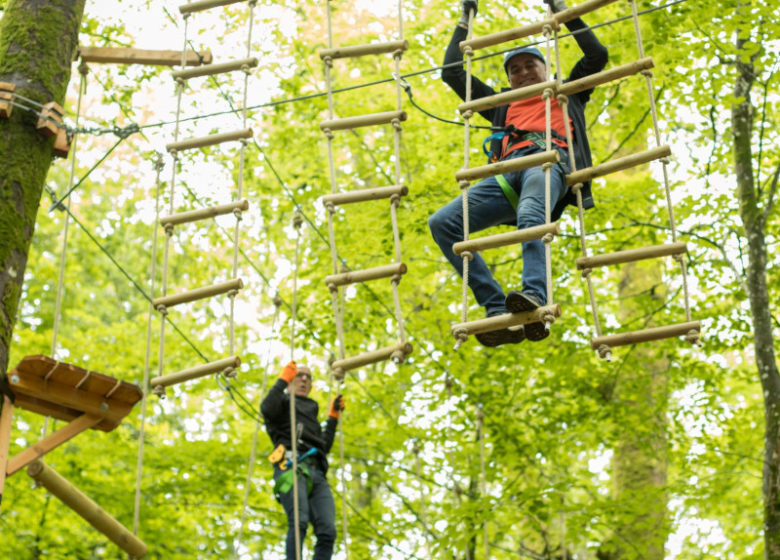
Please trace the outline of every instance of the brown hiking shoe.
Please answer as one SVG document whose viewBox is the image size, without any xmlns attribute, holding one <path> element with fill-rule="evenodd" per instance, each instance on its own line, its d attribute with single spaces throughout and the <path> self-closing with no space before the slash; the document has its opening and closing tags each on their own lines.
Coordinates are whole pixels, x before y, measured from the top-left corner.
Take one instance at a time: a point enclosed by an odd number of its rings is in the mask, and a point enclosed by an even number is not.
<svg viewBox="0 0 780 560">
<path fill-rule="evenodd" d="M 512 290 L 506 295 L 505 303 L 507 310 L 511 313 L 515 313 L 532 311 L 542 306 L 534 298 L 516 290 Z M 524 325 L 525 337 L 532 341 L 539 341 L 549 336 L 550 332 L 543 322 L 535 322 Z"/>
</svg>

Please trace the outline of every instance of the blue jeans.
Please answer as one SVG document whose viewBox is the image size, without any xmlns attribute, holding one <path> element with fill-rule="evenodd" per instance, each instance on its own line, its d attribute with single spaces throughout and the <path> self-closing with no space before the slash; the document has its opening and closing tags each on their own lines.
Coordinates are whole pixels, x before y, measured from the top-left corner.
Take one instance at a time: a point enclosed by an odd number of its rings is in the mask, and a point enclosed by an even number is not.
<svg viewBox="0 0 780 560">
<path fill-rule="evenodd" d="M 519 195 L 519 199 L 516 211 L 509 202 L 495 177 L 486 178 L 468 189 L 469 232 L 474 233 L 499 224 L 516 223 L 518 230 L 545 224 L 545 175 L 540 166 L 503 175 Z M 431 234 L 444 255 L 459 274 L 463 274 L 462 257 L 455 255 L 451 247 L 455 242 L 463 241 L 463 227 L 462 194 L 440 209 L 428 219 Z M 506 312 L 504 292 L 491 273 L 482 257 L 477 253 L 469 264 L 468 284 L 479 304 L 486 309 L 488 316 Z M 523 243 L 522 252 L 523 260 L 522 291 L 545 305 L 547 299 L 545 256 L 544 244 L 540 239 Z M 551 168 L 551 207 L 566 193 L 565 175 L 568 167 L 568 155 L 565 149 L 557 149 L 562 161 Z M 512 152 L 505 160 L 511 159 L 540 151 L 535 145 Z"/>
<path fill-rule="evenodd" d="M 336 534 L 334 500 L 329 486 L 324 474 L 318 469 L 308 464 L 313 485 L 311 493 L 307 495 L 307 483 L 305 475 L 298 475 L 298 499 L 299 525 L 301 548 L 301 559 L 304 539 L 309 523 L 312 524 L 317 541 L 315 546 L 313 560 L 331 560 Z M 281 501 L 288 519 L 288 530 L 286 538 L 286 552 L 287 560 L 295 560 L 295 535 L 293 502 L 294 504 L 294 491 L 292 487 L 287 493 L 281 495 Z M 283 473 L 278 466 L 274 466 L 274 481 Z"/>
</svg>

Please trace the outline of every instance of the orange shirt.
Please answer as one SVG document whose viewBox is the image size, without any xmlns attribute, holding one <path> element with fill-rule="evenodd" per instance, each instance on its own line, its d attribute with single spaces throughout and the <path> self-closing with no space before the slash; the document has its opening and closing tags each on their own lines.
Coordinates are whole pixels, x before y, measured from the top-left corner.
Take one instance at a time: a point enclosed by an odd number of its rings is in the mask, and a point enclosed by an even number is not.
<svg viewBox="0 0 780 560">
<path fill-rule="evenodd" d="M 546 128 L 545 103 L 539 95 L 535 97 L 510 103 L 504 125 L 513 125 L 520 130 L 531 131 L 545 133 Z M 556 99 L 552 97 L 550 101 L 551 113 L 551 129 L 562 137 L 566 137 L 563 113 Z M 512 145 L 509 151 L 507 150 L 510 137 L 505 135 L 502 145 L 502 158 L 515 150 L 533 144 L 529 139 Z M 553 137 L 552 142 L 566 148 L 566 142 Z M 570 119 L 570 129 L 574 129 Z"/>
</svg>

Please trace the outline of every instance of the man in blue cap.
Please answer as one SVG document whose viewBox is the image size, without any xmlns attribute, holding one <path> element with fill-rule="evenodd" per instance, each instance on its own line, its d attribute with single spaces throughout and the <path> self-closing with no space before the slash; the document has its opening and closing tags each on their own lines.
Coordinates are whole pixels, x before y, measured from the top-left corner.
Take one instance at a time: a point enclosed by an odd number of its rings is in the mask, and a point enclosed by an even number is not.
<svg viewBox="0 0 780 560">
<path fill-rule="evenodd" d="M 469 189 L 469 232 L 476 232 L 499 224 L 516 225 L 519 230 L 545 223 L 545 177 L 541 166 L 484 179 Z M 505 294 L 478 253 L 469 264 L 469 285 L 478 303 L 484 307 L 488 316 L 532 310 L 547 303 L 547 294 L 544 245 L 540 239 L 523 243 L 522 291 L 513 290 Z M 490 162 L 525 156 L 545 149 L 545 100 L 538 96 L 479 112 L 501 133 L 490 135 Z M 551 220 L 557 220 L 568 204 L 576 204 L 576 196 L 566 187 L 565 174 L 569 172 L 569 161 L 563 112 L 557 100 L 551 99 L 552 146 L 559 151 L 560 162 L 551 168 Z M 461 195 L 428 218 L 433 237 L 452 266 L 462 275 L 462 259 L 453 253 L 452 244 L 463 240 L 463 217 Z M 504 58 L 504 67 L 510 87 L 502 90 L 524 87 L 548 81 L 544 57 L 536 47 L 520 47 L 507 52 Z M 461 0 L 462 14 L 445 55 L 442 78 L 464 101 L 466 96 L 466 75 L 459 43 L 467 38 L 469 12 L 477 13 L 477 0 Z M 573 80 L 602 71 L 608 59 L 607 50 L 579 17 L 566 23 L 584 55 L 574 66 L 567 80 Z M 594 90 L 590 89 L 568 97 L 568 111 L 573 134 L 573 150 L 578 170 L 592 165 L 584 115 L 585 106 Z M 492 347 L 524 340 L 541 340 L 549 335 L 544 323 L 530 323 L 520 330 L 503 329 L 475 335 L 481 344 Z M 472 99 L 494 95 L 497 91 L 472 75 L 471 82 Z M 581 190 L 584 208 L 593 207 L 589 181 Z M 546 0 L 555 13 L 566 9 L 565 0 Z"/>
</svg>

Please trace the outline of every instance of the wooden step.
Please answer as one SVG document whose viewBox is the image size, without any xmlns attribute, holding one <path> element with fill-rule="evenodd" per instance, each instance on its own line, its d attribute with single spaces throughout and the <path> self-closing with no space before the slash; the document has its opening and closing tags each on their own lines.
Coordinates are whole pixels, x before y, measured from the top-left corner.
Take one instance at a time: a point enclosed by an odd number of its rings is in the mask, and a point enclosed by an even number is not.
<svg viewBox="0 0 780 560">
<path fill-rule="evenodd" d="M 671 151 L 668 145 L 664 145 L 649 150 L 612 160 L 608 162 L 591 167 L 576 171 L 570 174 L 566 175 L 567 185 L 573 185 L 591 180 L 595 178 L 620 171 L 671 155 Z"/>
<path fill-rule="evenodd" d="M 220 7 L 246 1 L 247 0 L 197 0 L 197 1 L 179 6 L 179 10 L 181 14 L 188 14 L 206 10 L 216 7 Z"/>
<path fill-rule="evenodd" d="M 135 64 L 157 66 L 173 66 L 180 65 L 182 60 L 182 51 L 137 49 L 135 48 L 95 47 L 79 46 L 77 55 L 83 62 L 94 63 Z M 202 51 L 198 52 L 187 50 L 185 61 L 186 66 L 198 66 L 212 63 L 212 55 L 210 51 Z"/>
<path fill-rule="evenodd" d="M 695 334 L 700 336 L 701 328 L 700 321 L 693 321 L 635 331 L 620 333 L 598 337 L 594 337 L 590 342 L 591 348 L 598 351 L 602 345 L 610 348 L 620 346 L 684 336 Z"/>
<path fill-rule="evenodd" d="M 7 118 L 11 115 L 13 107 L 12 102 L 14 98 L 14 94 L 16 87 L 15 83 L 5 82 L 0 82 L 0 118 Z"/>
<path fill-rule="evenodd" d="M 576 80 L 563 83 L 557 90 L 558 93 L 569 96 L 595 87 L 603 84 L 629 76 L 654 67 L 654 62 L 652 58 L 648 57 L 627 64 L 616 67 Z"/>
<path fill-rule="evenodd" d="M 27 473 L 61 501 L 132 557 L 141 558 L 147 555 L 147 545 L 126 528 L 67 480 L 40 459 L 28 465 Z"/>
<path fill-rule="evenodd" d="M 162 217 L 159 223 L 164 227 L 170 225 L 178 225 L 215 217 L 221 215 L 228 214 L 236 210 L 246 211 L 250 205 L 246 199 L 241 201 L 184 212 Z"/>
<path fill-rule="evenodd" d="M 240 278 L 209 286 L 195 289 L 190 291 L 158 298 L 154 299 L 152 303 L 155 308 L 159 310 L 160 307 L 167 308 L 180 304 L 194 301 L 223 294 L 231 291 L 243 288 L 243 283 Z"/>
<path fill-rule="evenodd" d="M 365 45 L 341 46 L 336 48 L 324 49 L 319 52 L 319 56 L 323 60 L 328 58 L 333 59 L 358 57 L 366 55 L 376 55 L 388 53 L 392 53 L 399 50 L 404 51 L 409 48 L 409 44 L 407 40 L 397 40 L 388 42 L 367 44 Z"/>
<path fill-rule="evenodd" d="M 684 254 L 687 250 L 687 245 L 683 242 L 677 242 L 668 244 L 658 245 L 626 250 L 600 255 L 576 258 L 576 265 L 578 270 L 583 270 L 602 266 L 606 266 L 631 262 L 680 254 Z"/>
<path fill-rule="evenodd" d="M 338 130 L 344 130 L 357 128 L 367 126 L 390 124 L 393 120 L 404 121 L 407 119 L 407 114 L 403 111 L 389 111 L 377 113 L 343 118 L 324 121 L 320 123 L 320 128 L 324 131 L 329 130 L 333 131 Z"/>
<path fill-rule="evenodd" d="M 36 130 L 43 136 L 47 138 L 56 135 L 63 121 L 64 109 L 57 103 L 53 101 L 45 104 L 41 110 L 36 126 Z"/>
<path fill-rule="evenodd" d="M 453 244 L 453 250 L 455 254 L 459 256 L 465 251 L 474 252 L 506 246 L 513 245 L 542 238 L 546 234 L 560 235 L 561 231 L 558 222 L 551 222 L 553 223 L 534 226 L 530 228 L 483 237 L 460 242 Z"/>
<path fill-rule="evenodd" d="M 224 133 L 219 133 L 197 138 L 170 143 L 166 145 L 166 150 L 170 152 L 176 152 L 189 149 L 198 148 L 219 144 L 226 142 L 252 138 L 253 132 L 251 128 Z"/>
<path fill-rule="evenodd" d="M 541 33 L 547 24 L 554 29 L 558 28 L 560 23 L 564 23 L 616 1 L 617 0 L 586 0 L 586 1 L 553 15 L 553 17 L 542 21 L 511 29 L 460 42 L 460 51 L 464 53 L 467 46 L 474 50 L 491 46 Z"/>
<path fill-rule="evenodd" d="M 462 113 L 468 110 L 477 111 L 477 112 L 501 106 L 506 105 L 512 102 L 531 98 L 542 94 L 545 89 L 549 88 L 555 91 L 556 87 L 556 80 L 552 80 L 511 90 L 493 95 L 462 103 L 458 105 L 458 110 Z"/>
<path fill-rule="evenodd" d="M 240 70 L 248 71 L 249 68 L 256 67 L 259 62 L 257 58 L 253 57 L 250 58 L 240 59 L 232 61 L 193 68 L 179 70 L 172 72 L 172 76 L 176 79 L 181 79 L 185 80 L 198 77 L 220 74 Z"/>
<path fill-rule="evenodd" d="M 332 289 L 339 286 L 363 282 L 405 274 L 408 271 L 406 265 L 402 263 L 387 265 L 361 270 L 351 271 L 344 273 L 326 276 L 325 281 L 326 285 Z"/>
<path fill-rule="evenodd" d="M 484 178 L 538 166 L 548 162 L 554 163 L 559 161 L 560 157 L 558 151 L 553 149 L 548 151 L 535 153 L 528 155 L 468 169 L 462 169 L 456 172 L 455 176 L 456 180 L 460 181 L 464 180 L 473 181 Z"/>
<path fill-rule="evenodd" d="M 408 193 L 408 187 L 404 185 L 395 185 L 391 186 L 364 189 L 342 193 L 330 194 L 322 197 L 322 201 L 325 206 L 331 205 L 335 206 L 360 202 L 377 200 L 385 198 L 389 198 L 396 195 L 405 197 Z"/>
<path fill-rule="evenodd" d="M 353 357 L 335 361 L 330 365 L 334 375 L 338 380 L 343 379 L 345 372 L 351 370 L 390 359 L 397 363 L 403 363 L 408 355 L 412 353 L 412 345 L 407 342 L 366 353 Z"/>
<path fill-rule="evenodd" d="M 453 325 L 451 328 L 452 335 L 457 337 L 461 334 L 466 335 L 472 335 L 538 322 L 545 322 L 545 316 L 551 315 L 555 318 L 559 317 L 561 313 L 560 305 L 555 304 L 551 305 L 543 306 L 531 311 L 516 313 L 509 313 Z"/>
<path fill-rule="evenodd" d="M 215 373 L 219 373 L 228 370 L 234 370 L 240 366 L 241 360 L 237 355 L 226 358 L 173 373 L 156 377 L 150 380 L 150 386 L 154 388 L 161 387 L 167 387 L 193 379 L 200 378 Z"/>
</svg>

